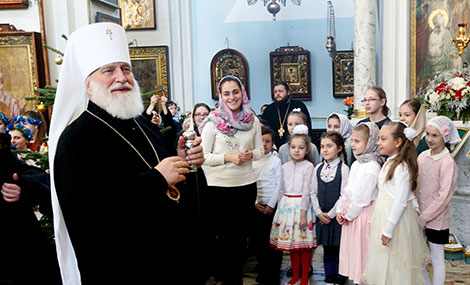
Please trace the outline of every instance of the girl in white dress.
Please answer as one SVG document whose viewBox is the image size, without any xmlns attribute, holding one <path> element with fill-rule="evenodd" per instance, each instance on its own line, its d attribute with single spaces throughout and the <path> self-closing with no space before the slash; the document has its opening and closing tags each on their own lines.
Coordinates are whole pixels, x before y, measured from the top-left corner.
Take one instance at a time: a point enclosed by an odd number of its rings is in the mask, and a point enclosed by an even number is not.
<svg viewBox="0 0 470 285">
<path fill-rule="evenodd" d="M 383 127 L 380 132 L 380 138 L 378 144 L 381 154 L 389 156 L 380 173 L 378 185 L 379 192 L 372 211 L 368 249 L 367 262 L 362 279 L 368 284 L 397 284 L 401 285 L 408 284 L 418 285 L 425 284 L 423 272 L 429 255 L 429 250 L 424 239 L 424 234 L 418 221 L 418 216 L 412 202 L 414 196 L 413 192 L 417 187 L 418 168 L 415 148 L 412 141 L 415 133 L 413 129 L 407 128 L 402 122 L 391 122 Z"/>
</svg>

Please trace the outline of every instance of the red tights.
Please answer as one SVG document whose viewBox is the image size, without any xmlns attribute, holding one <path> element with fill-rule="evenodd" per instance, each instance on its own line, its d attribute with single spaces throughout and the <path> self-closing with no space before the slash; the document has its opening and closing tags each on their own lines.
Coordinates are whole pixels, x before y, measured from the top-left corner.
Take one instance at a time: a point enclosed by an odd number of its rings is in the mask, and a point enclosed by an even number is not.
<svg viewBox="0 0 470 285">
<path fill-rule="evenodd" d="M 291 263 L 293 275 L 292 279 L 287 284 L 296 284 L 300 278 L 301 282 L 301 285 L 308 285 L 309 276 L 309 272 L 312 256 L 312 249 L 301 249 L 297 250 L 294 250 L 290 252 Z M 302 268 L 302 276 L 300 276 L 300 268 Z"/>
</svg>

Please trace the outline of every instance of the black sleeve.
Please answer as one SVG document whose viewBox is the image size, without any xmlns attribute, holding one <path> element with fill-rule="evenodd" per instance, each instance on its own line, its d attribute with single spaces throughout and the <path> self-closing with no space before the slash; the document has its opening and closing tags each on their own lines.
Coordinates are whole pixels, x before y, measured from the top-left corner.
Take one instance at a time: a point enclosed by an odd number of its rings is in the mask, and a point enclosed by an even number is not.
<svg viewBox="0 0 470 285">
<path fill-rule="evenodd" d="M 177 139 L 177 128 L 175 123 L 170 112 L 168 110 L 167 114 L 164 114 L 163 109 L 160 113 L 164 127 L 162 132 L 165 138 L 165 140 L 168 146 L 174 146 L 175 143 Z"/>
</svg>

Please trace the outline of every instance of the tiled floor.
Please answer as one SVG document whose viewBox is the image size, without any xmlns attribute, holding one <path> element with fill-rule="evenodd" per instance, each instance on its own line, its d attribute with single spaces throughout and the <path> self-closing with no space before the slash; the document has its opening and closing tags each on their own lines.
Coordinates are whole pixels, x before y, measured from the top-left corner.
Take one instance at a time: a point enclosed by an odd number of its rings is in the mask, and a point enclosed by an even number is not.
<svg viewBox="0 0 470 285">
<path fill-rule="evenodd" d="M 463 260 L 452 261 L 446 260 L 446 280 L 445 285 L 455 285 L 470 284 L 470 265 Z M 322 285 L 326 284 L 324 281 L 324 274 L 322 258 L 323 256 L 323 251 L 321 246 L 315 250 L 312 261 L 312 265 L 314 269 L 314 273 L 311 278 L 310 285 L 314 284 L 317 285 Z M 247 262 L 245 268 L 245 272 L 244 285 L 252 285 L 257 284 L 256 280 L 256 274 L 255 270 L 256 262 L 254 258 L 250 258 Z M 282 280 L 281 284 L 286 284 L 290 279 L 285 276 L 286 271 L 290 264 L 289 253 L 284 254 L 282 268 Z M 429 271 L 432 272 L 432 266 L 429 266 Z M 351 281 L 349 284 L 353 284 Z"/>
</svg>

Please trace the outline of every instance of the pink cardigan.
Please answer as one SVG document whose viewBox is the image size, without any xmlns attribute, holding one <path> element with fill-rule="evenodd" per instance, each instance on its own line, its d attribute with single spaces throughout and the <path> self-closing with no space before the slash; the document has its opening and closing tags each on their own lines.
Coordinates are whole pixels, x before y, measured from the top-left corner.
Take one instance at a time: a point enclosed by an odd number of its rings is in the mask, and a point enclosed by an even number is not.
<svg viewBox="0 0 470 285">
<path fill-rule="evenodd" d="M 455 188 L 457 177 L 457 165 L 446 147 L 441 153 L 433 155 L 427 150 L 421 153 L 418 158 L 419 173 L 418 180 L 418 189 L 417 194 L 420 211 L 419 221 L 422 226 L 429 229 L 440 230 L 448 229 L 450 226 L 450 215 L 449 206 Z"/>
</svg>

